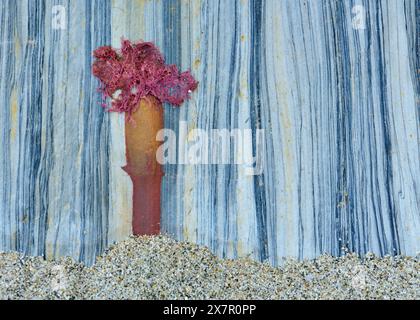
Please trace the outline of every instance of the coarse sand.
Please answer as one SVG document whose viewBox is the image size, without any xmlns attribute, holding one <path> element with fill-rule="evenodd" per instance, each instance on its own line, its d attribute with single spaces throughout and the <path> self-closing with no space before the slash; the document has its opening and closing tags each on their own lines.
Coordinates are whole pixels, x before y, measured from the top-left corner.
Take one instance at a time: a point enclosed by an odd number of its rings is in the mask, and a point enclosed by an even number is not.
<svg viewBox="0 0 420 320">
<path fill-rule="evenodd" d="M 113 246 L 102 255 L 92 267 L 86 267 L 67 258 L 56 261 L 46 261 L 39 257 L 23 257 L 18 253 L 0 253 L 0 299 L 420 299 L 419 264 L 418 257 L 388 257 L 379 258 L 369 253 L 362 259 L 354 254 L 349 254 L 338 258 L 324 255 L 314 260 L 306 260 L 301 262 L 294 260 L 286 260 L 282 266 L 277 268 L 247 259 L 228 260 L 217 258 L 207 248 L 184 242 L 179 242 L 163 236 L 155 237 L 132 237 Z"/>
</svg>

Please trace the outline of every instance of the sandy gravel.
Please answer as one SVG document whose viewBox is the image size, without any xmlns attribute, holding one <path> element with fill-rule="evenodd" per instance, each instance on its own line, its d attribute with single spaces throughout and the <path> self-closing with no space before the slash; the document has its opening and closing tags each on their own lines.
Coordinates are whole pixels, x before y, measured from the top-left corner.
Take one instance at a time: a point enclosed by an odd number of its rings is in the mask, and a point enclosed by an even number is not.
<svg viewBox="0 0 420 320">
<path fill-rule="evenodd" d="M 363 260 L 352 254 L 338 259 L 325 255 L 315 260 L 300 262 L 288 260 L 282 268 L 275 268 L 246 259 L 233 260 L 224 260 L 217 258 L 206 248 L 183 242 L 178 242 L 163 236 L 157 237 L 133 237 L 110 248 L 97 262 L 93 267 L 88 268 L 67 259 L 51 262 L 38 257 L 22 258 L 18 253 L 0 253 L 0 299 L 7 299 L 416 299 L 420 299 L 419 263 L 418 258 L 406 257 L 392 257 L 378 258 L 370 254 Z"/>
</svg>

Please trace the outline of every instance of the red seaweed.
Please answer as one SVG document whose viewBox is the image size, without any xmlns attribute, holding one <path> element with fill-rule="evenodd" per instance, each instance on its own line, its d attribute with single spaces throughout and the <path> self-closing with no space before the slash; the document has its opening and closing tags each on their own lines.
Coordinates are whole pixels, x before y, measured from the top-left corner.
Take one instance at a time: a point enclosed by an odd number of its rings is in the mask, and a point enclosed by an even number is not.
<svg viewBox="0 0 420 320">
<path fill-rule="evenodd" d="M 140 99 L 144 98 L 149 95 L 156 97 L 161 103 L 169 103 L 176 106 L 180 106 L 185 100 L 189 98 L 189 94 L 197 88 L 198 83 L 193 77 L 189 71 L 180 73 L 178 69 L 175 65 L 167 65 L 162 55 L 159 50 L 153 43 L 140 41 L 132 43 L 128 40 L 122 39 L 121 47 L 120 51 L 109 46 L 103 46 L 96 49 L 93 53 L 95 60 L 92 67 L 92 72 L 101 82 L 99 89 L 105 98 L 112 98 L 111 106 L 107 111 L 120 112 L 126 112 L 129 118 L 138 106 Z"/>
</svg>

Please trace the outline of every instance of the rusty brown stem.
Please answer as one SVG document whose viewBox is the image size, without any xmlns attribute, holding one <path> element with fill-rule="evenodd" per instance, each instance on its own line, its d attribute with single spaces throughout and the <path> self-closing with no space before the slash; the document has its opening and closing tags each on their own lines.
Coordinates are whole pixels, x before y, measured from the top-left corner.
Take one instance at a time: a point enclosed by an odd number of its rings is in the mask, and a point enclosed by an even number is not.
<svg viewBox="0 0 420 320">
<path fill-rule="evenodd" d="M 131 116 L 131 120 L 126 122 L 125 126 L 126 152 L 127 165 L 123 168 L 129 175 L 133 184 L 133 210 L 132 229 L 134 235 L 154 235 L 160 233 L 160 197 L 161 181 L 163 174 L 162 167 L 156 159 L 157 150 L 162 142 L 156 141 L 156 136 L 159 130 L 163 128 L 163 109 L 161 103 L 151 95 L 141 100 L 137 109 Z"/>
</svg>

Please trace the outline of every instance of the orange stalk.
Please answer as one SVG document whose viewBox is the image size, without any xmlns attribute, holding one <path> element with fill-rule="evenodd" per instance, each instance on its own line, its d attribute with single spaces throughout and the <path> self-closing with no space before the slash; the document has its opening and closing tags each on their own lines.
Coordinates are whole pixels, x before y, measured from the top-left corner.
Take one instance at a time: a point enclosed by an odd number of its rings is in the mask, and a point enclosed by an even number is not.
<svg viewBox="0 0 420 320">
<path fill-rule="evenodd" d="M 126 151 L 127 165 L 123 168 L 129 175 L 133 184 L 133 235 L 152 235 L 160 233 L 160 197 L 161 181 L 163 174 L 162 167 L 156 159 L 157 150 L 162 142 L 156 141 L 156 136 L 159 130 L 163 129 L 163 108 L 161 103 L 153 96 L 148 96 L 141 99 L 137 109 L 131 115 L 131 121 L 126 120 L 125 129 Z"/>
</svg>

